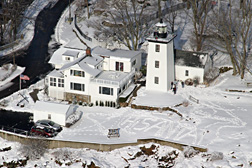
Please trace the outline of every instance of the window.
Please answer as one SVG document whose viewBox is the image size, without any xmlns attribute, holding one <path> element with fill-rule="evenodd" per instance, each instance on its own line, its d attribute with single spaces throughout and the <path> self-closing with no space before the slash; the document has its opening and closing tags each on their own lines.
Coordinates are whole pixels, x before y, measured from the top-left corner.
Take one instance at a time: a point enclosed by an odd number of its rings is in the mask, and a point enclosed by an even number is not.
<svg viewBox="0 0 252 168">
<path fill-rule="evenodd" d="M 156 44 L 155 49 L 156 52 L 160 52 L 160 45 Z"/>
<path fill-rule="evenodd" d="M 58 82 L 58 87 L 64 87 L 64 79 L 60 79 L 59 77 Z"/>
<path fill-rule="evenodd" d="M 99 89 L 99 94 L 112 95 L 113 95 L 113 88 L 103 87 L 100 86 Z"/>
<path fill-rule="evenodd" d="M 51 119 L 51 114 L 48 114 L 48 119 Z"/>
<path fill-rule="evenodd" d="M 189 71 L 187 70 L 185 70 L 185 76 L 189 76 Z"/>
<path fill-rule="evenodd" d="M 70 75 L 73 76 L 81 77 L 85 77 L 85 72 L 76 70 L 70 70 Z"/>
<path fill-rule="evenodd" d="M 132 63 L 132 67 L 133 66 L 136 64 L 136 60 L 135 59 Z"/>
<path fill-rule="evenodd" d="M 155 68 L 159 68 L 159 61 L 155 61 Z"/>
<path fill-rule="evenodd" d="M 73 90 L 81 91 L 85 91 L 85 85 L 84 84 L 76 83 L 72 83 L 71 81 L 70 85 L 70 89 Z"/>
<path fill-rule="evenodd" d="M 52 78 L 51 76 L 50 81 L 50 86 L 56 86 L 56 78 Z"/>
<path fill-rule="evenodd" d="M 65 60 L 69 61 L 70 59 L 70 57 L 65 57 Z"/>
<path fill-rule="evenodd" d="M 116 62 L 116 69 L 115 67 L 116 71 L 123 71 L 123 65 L 124 67 L 123 62 Z"/>
<path fill-rule="evenodd" d="M 155 84 L 159 84 L 159 78 L 158 77 L 154 77 L 154 82 Z"/>
</svg>

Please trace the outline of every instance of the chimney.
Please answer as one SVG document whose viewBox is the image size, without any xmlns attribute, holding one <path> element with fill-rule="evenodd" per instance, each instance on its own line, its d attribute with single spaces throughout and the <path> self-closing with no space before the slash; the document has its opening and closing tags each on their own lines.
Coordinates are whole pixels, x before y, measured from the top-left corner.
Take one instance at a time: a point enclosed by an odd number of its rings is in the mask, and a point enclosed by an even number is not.
<svg viewBox="0 0 252 168">
<path fill-rule="evenodd" d="M 92 48 L 88 47 L 86 49 L 86 56 L 91 56 L 91 49 Z"/>
</svg>

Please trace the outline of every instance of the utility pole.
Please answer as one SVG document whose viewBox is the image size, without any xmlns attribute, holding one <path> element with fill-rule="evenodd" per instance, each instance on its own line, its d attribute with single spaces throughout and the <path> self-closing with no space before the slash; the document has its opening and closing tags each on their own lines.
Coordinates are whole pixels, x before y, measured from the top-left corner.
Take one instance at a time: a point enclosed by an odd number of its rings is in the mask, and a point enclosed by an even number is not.
<svg viewBox="0 0 252 168">
<path fill-rule="evenodd" d="M 73 18 L 71 16 L 71 4 L 70 0 L 69 1 L 69 16 L 68 20 L 69 24 L 71 24 L 73 20 Z"/>
<path fill-rule="evenodd" d="M 219 15 L 220 7 L 220 0 L 218 0 L 218 13 Z"/>
<path fill-rule="evenodd" d="M 88 20 L 90 18 L 89 9 L 89 7 L 88 0 L 85 0 L 85 2 L 87 9 L 87 14 Z"/>
</svg>

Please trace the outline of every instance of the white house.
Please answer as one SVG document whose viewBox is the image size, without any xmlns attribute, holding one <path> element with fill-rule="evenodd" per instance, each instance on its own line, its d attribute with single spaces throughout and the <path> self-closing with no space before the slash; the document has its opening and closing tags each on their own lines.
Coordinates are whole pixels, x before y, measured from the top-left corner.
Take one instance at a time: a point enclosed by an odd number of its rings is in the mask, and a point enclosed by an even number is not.
<svg viewBox="0 0 252 168">
<path fill-rule="evenodd" d="M 175 70 L 176 80 L 184 81 L 188 79 L 188 78 L 193 79 L 197 78 L 199 81 L 199 83 L 203 83 L 204 81 L 204 77 L 205 73 L 209 71 L 211 68 L 211 61 L 207 53 L 196 52 L 184 51 L 180 50 L 176 50 L 175 55 Z"/>
<path fill-rule="evenodd" d="M 72 105 L 62 104 L 54 103 L 50 102 L 36 101 L 33 108 L 33 118 L 34 122 L 38 121 L 39 120 L 47 119 L 64 126 L 66 125 L 66 121 L 69 116 L 74 112 L 76 107 Z"/>
<path fill-rule="evenodd" d="M 190 78 L 193 79 L 198 78 L 200 83 L 204 83 L 204 75 L 211 67 L 210 60 L 207 53 L 203 53 L 182 51 L 176 50 L 176 55 L 174 52 L 174 48 L 173 39 L 177 36 L 172 34 L 168 34 L 167 29 L 167 25 L 161 21 L 155 25 L 155 31 L 151 36 L 147 38 L 148 42 L 147 72 L 146 79 L 146 90 L 149 90 L 167 92 L 171 87 L 171 83 L 175 81 L 175 80 L 184 81 Z"/>
<path fill-rule="evenodd" d="M 91 51 L 89 48 L 85 51 L 63 47 L 56 51 L 52 56 L 49 62 L 55 66 L 55 70 L 48 74 L 47 77 L 48 92 L 49 96 L 58 99 L 63 100 L 93 103 L 96 105 L 115 106 L 118 102 L 118 97 L 124 93 L 129 87 L 133 83 L 135 72 L 140 70 L 141 64 L 141 51 L 131 51 L 115 49 L 111 50 L 104 49 L 100 47 L 96 47 Z"/>
</svg>

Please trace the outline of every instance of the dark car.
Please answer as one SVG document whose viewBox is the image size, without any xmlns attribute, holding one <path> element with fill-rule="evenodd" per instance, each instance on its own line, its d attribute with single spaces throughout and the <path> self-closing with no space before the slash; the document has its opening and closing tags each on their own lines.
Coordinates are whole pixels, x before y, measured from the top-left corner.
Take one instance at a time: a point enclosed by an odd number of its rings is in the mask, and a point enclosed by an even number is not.
<svg viewBox="0 0 252 168">
<path fill-rule="evenodd" d="M 52 137 L 56 136 L 57 134 L 57 133 L 47 128 L 33 126 L 30 131 L 30 135 L 37 136 Z"/>
<path fill-rule="evenodd" d="M 55 131 L 60 132 L 62 129 L 62 127 L 58 124 L 50 120 L 38 120 L 35 124 L 35 126 L 38 126 L 54 130 Z"/>
</svg>

